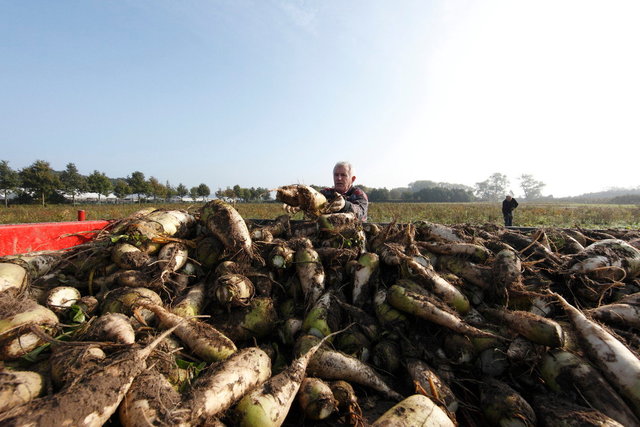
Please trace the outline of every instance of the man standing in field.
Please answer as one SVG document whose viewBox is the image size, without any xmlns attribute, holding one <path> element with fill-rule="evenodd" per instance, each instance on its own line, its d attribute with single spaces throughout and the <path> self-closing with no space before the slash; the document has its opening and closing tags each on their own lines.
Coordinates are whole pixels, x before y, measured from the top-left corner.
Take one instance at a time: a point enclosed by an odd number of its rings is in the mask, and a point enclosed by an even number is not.
<svg viewBox="0 0 640 427">
<path fill-rule="evenodd" d="M 330 203 L 330 211 L 334 213 L 341 212 L 351 212 L 355 214 L 357 218 L 363 222 L 367 220 L 368 206 L 368 197 L 362 189 L 352 186 L 356 178 L 354 170 L 352 166 L 349 162 L 342 161 L 335 164 L 333 171 L 333 177 L 334 187 L 330 188 L 326 188 L 320 191 L 327 199 Z"/>
<path fill-rule="evenodd" d="M 505 199 L 502 203 L 502 211 L 504 219 L 505 226 L 512 226 L 513 214 L 513 210 L 518 207 L 518 202 L 508 194 Z"/>
</svg>

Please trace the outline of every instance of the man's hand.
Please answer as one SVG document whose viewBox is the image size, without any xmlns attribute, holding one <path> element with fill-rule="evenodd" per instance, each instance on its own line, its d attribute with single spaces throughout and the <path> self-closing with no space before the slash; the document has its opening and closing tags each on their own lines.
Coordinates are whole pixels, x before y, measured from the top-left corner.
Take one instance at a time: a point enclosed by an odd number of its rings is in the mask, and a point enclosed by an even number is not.
<svg viewBox="0 0 640 427">
<path fill-rule="evenodd" d="M 300 211 L 301 209 L 300 207 L 292 206 L 287 204 L 283 204 L 283 208 L 286 213 L 290 215 L 294 215 Z"/>
<path fill-rule="evenodd" d="M 335 213 L 341 211 L 344 207 L 346 202 L 343 196 L 337 193 L 336 192 L 336 197 L 323 209 L 323 213 L 326 214 Z"/>
</svg>

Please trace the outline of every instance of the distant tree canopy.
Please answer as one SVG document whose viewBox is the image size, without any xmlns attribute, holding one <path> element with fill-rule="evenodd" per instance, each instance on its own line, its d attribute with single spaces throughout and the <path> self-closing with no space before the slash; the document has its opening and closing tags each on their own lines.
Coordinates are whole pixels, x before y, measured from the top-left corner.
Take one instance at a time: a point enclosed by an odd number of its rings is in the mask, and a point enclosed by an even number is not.
<svg viewBox="0 0 640 427">
<path fill-rule="evenodd" d="M 182 201 L 182 197 L 183 198 L 189 194 L 188 188 L 181 183 L 176 187 L 176 194 Z"/>
<path fill-rule="evenodd" d="M 177 190 L 170 185 L 169 181 L 166 181 L 164 188 L 165 199 L 169 199 L 172 198 L 177 195 Z"/>
<path fill-rule="evenodd" d="M 509 184 L 509 181 L 506 175 L 499 173 L 493 173 L 487 180 L 476 183 L 474 191 L 475 195 L 481 200 L 488 201 L 497 201 L 502 199 L 507 193 L 507 188 Z"/>
<path fill-rule="evenodd" d="M 215 197 L 222 199 L 245 202 L 249 202 L 272 201 L 270 189 L 259 187 L 243 188 L 236 184 L 233 188 L 229 187 L 225 189 L 219 188 L 215 193 Z"/>
<path fill-rule="evenodd" d="M 375 188 L 370 190 L 367 193 L 369 201 L 374 202 L 384 202 L 389 200 L 390 198 L 390 192 L 388 189 L 384 188 L 378 189 Z"/>
<path fill-rule="evenodd" d="M 115 184 L 113 190 L 115 196 L 119 198 L 123 198 L 130 194 L 132 192 L 130 187 L 126 181 L 122 179 L 118 179 Z"/>
<path fill-rule="evenodd" d="M 206 185 L 206 184 L 202 183 L 197 187 L 196 194 L 201 197 L 202 197 L 203 201 L 211 194 L 210 188 Z"/>
<path fill-rule="evenodd" d="M 409 189 L 413 192 L 418 192 L 421 190 L 425 189 L 440 188 L 450 190 L 467 190 L 472 191 L 472 188 L 461 184 L 457 184 L 442 182 L 436 182 L 428 180 L 422 180 L 413 182 L 408 185 Z"/>
<path fill-rule="evenodd" d="M 147 194 L 151 196 L 155 202 L 159 198 L 166 198 L 167 194 L 167 188 L 160 183 L 156 177 L 150 177 L 148 183 L 147 182 L 148 187 Z"/>
<path fill-rule="evenodd" d="M 198 187 L 191 187 L 189 192 L 190 196 L 193 200 L 196 200 L 198 196 Z"/>
<path fill-rule="evenodd" d="M 88 190 L 88 186 L 87 179 L 79 173 L 77 168 L 74 163 L 68 163 L 65 170 L 59 174 L 60 180 L 62 184 L 62 191 L 66 194 L 71 196 L 74 205 L 76 196 Z"/>
<path fill-rule="evenodd" d="M 409 194 L 407 200 L 418 202 L 472 202 L 475 198 L 471 190 L 459 189 L 448 189 L 435 187 L 433 188 L 424 188 L 415 193 L 405 193 Z"/>
<path fill-rule="evenodd" d="M 94 170 L 92 174 L 88 176 L 87 180 L 88 190 L 98 194 L 98 200 L 100 200 L 101 195 L 108 196 L 113 189 L 113 185 L 111 181 L 105 174 L 98 171 Z"/>
<path fill-rule="evenodd" d="M 520 184 L 524 194 L 526 200 L 531 200 L 538 199 L 542 197 L 542 193 L 541 192 L 545 185 L 543 182 L 535 180 L 532 175 L 524 174 L 520 176 Z"/>
<path fill-rule="evenodd" d="M 36 160 L 32 165 L 21 170 L 20 175 L 22 186 L 32 197 L 39 197 L 43 206 L 45 205 L 46 198 L 57 190 L 62 188 L 62 184 L 58 176 L 53 170 L 48 162 L 40 160 Z"/>
<path fill-rule="evenodd" d="M 8 161 L 2 160 L 0 163 L 0 187 L 4 192 L 5 207 L 8 206 L 8 196 L 7 198 L 9 192 L 17 189 L 20 185 L 20 175 L 9 167 Z"/>
<path fill-rule="evenodd" d="M 151 186 L 145 179 L 145 175 L 139 171 L 135 171 L 128 177 L 127 177 L 126 181 L 131 190 L 131 192 L 138 195 L 138 201 L 140 201 L 141 195 L 149 193 Z"/>
<path fill-rule="evenodd" d="M 640 195 L 638 194 L 630 194 L 628 195 L 616 196 L 607 201 L 607 203 L 616 204 L 635 204 L 640 205 Z"/>
</svg>

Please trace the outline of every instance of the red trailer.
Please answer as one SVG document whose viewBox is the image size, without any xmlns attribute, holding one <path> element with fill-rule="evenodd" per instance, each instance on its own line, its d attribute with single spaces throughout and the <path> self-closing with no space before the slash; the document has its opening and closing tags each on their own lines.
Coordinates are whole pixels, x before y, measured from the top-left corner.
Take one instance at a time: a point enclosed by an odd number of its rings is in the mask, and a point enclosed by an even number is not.
<svg viewBox="0 0 640 427">
<path fill-rule="evenodd" d="M 85 221 L 84 211 L 78 211 L 78 221 L 61 222 L 10 224 L 0 225 L 0 256 L 10 255 L 49 250 L 57 250 L 66 249 L 92 240 L 98 232 L 107 226 L 112 221 L 102 220 Z"/>
</svg>

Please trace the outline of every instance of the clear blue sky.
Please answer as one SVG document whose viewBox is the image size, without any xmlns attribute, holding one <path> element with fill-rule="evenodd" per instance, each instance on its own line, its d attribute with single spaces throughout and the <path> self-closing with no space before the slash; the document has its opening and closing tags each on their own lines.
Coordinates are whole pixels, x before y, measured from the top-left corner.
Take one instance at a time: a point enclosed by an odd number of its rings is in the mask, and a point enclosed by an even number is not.
<svg viewBox="0 0 640 427">
<path fill-rule="evenodd" d="M 337 160 L 350 160 L 356 167 L 357 183 L 373 187 L 401 187 L 419 179 L 473 185 L 496 172 L 508 175 L 515 195 L 521 194 L 518 177 L 527 173 L 548 184 L 542 192 L 557 197 L 618 187 L 640 187 L 637 165 L 640 151 L 640 1 L 540 0 L 535 1 L 325 0 L 138 0 L 132 1 L 0 0 L 0 157 L 16 170 L 45 159 L 58 171 L 72 161 L 84 175 L 96 170 L 115 178 L 139 171 L 175 186 L 181 182 L 189 188 L 205 182 L 212 190 L 234 185 L 272 188 L 293 183 L 331 185 L 331 168 Z"/>
</svg>

